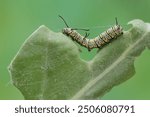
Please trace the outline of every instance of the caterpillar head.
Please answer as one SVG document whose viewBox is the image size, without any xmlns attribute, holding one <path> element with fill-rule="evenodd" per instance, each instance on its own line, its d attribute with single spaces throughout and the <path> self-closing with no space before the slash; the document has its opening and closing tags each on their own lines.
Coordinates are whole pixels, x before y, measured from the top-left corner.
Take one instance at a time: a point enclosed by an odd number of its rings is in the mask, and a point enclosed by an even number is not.
<svg viewBox="0 0 150 117">
<path fill-rule="evenodd" d="M 114 27 L 117 33 L 119 34 L 123 34 L 123 28 L 119 25 L 115 25 Z"/>
<path fill-rule="evenodd" d="M 63 28 L 62 33 L 66 35 L 69 35 L 72 31 L 72 29 L 70 28 Z"/>
</svg>

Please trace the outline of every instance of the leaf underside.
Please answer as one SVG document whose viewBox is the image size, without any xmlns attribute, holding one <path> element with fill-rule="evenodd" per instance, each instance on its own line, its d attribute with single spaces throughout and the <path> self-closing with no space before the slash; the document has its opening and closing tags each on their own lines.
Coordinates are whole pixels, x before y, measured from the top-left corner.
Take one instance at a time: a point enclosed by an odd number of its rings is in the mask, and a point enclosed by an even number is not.
<svg viewBox="0 0 150 117">
<path fill-rule="evenodd" d="M 106 92 L 110 91 L 113 87 L 127 80 L 132 77 L 135 73 L 134 64 L 135 58 L 140 55 L 143 50 L 147 47 L 150 48 L 150 24 L 144 22 L 140 20 L 134 20 L 128 23 L 132 24 L 132 28 L 127 31 L 124 31 L 124 34 L 120 37 L 107 46 L 100 50 L 92 60 L 86 61 L 80 58 L 78 48 L 74 42 L 70 38 L 66 36 L 61 33 L 57 33 L 53 32 L 44 26 L 40 26 L 24 43 L 19 51 L 10 64 L 9 69 L 11 76 L 13 84 L 20 90 L 23 95 L 25 99 L 97 99 L 103 96 Z"/>
</svg>

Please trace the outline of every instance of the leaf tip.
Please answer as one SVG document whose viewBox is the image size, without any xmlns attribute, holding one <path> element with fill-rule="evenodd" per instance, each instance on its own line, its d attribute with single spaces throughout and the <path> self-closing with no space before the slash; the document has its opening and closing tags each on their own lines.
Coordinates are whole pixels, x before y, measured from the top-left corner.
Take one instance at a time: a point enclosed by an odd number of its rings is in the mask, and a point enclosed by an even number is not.
<svg viewBox="0 0 150 117">
<path fill-rule="evenodd" d="M 143 29 L 143 30 L 147 29 L 147 27 L 146 23 L 142 20 L 138 19 L 135 19 L 133 20 L 129 22 L 128 21 L 128 25 L 132 25 L 132 27 L 135 27 L 139 29 Z"/>
</svg>

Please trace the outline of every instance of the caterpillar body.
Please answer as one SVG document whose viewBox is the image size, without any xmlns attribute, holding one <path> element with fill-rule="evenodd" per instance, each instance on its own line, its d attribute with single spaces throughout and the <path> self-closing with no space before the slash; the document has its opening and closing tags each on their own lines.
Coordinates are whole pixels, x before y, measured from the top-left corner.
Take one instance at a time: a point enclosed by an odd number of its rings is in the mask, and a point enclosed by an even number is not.
<svg viewBox="0 0 150 117">
<path fill-rule="evenodd" d="M 123 29 L 118 23 L 116 18 L 116 24 L 112 27 L 107 30 L 96 37 L 92 39 L 89 39 L 87 38 L 88 36 L 87 32 L 85 36 L 80 35 L 76 30 L 79 30 L 77 29 L 69 28 L 69 27 L 63 18 L 60 16 L 64 21 L 67 27 L 68 28 L 64 28 L 62 31 L 62 33 L 68 36 L 78 43 L 82 46 L 86 47 L 89 51 L 93 49 L 94 48 L 101 48 L 105 45 L 109 43 L 113 40 L 117 38 L 121 35 L 123 34 Z M 87 30 L 85 29 L 80 29 L 83 30 Z"/>
</svg>

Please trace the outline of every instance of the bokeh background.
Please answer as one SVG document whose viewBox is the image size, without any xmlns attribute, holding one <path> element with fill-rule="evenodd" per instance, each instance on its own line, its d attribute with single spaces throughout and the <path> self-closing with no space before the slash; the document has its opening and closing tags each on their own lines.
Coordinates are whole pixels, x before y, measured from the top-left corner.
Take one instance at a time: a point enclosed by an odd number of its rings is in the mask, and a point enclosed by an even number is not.
<svg viewBox="0 0 150 117">
<path fill-rule="evenodd" d="M 150 17 L 149 13 L 150 9 L 150 0 L 0 0 L 0 99 L 24 99 L 21 93 L 12 85 L 9 73 L 7 69 L 8 66 L 20 47 L 27 37 L 41 25 L 45 25 L 55 32 L 60 32 L 65 26 L 63 22 L 58 18 L 58 15 L 62 15 L 66 19 L 68 23 L 71 27 L 90 28 L 90 37 L 94 37 L 115 23 L 113 18 L 117 17 L 120 23 L 126 31 L 128 29 L 127 22 L 134 19 L 141 19 L 146 22 L 150 22 Z M 147 48 L 141 55 L 141 56 L 136 59 L 135 64 L 136 73 L 131 79 L 120 85 L 113 88 L 109 93 L 105 95 L 102 99 L 150 99 L 150 52 Z M 96 51 L 89 52 L 84 49 L 80 56 L 84 59 L 89 60 L 93 58 L 96 52 Z M 80 33 L 85 34 L 81 31 Z"/>
</svg>

